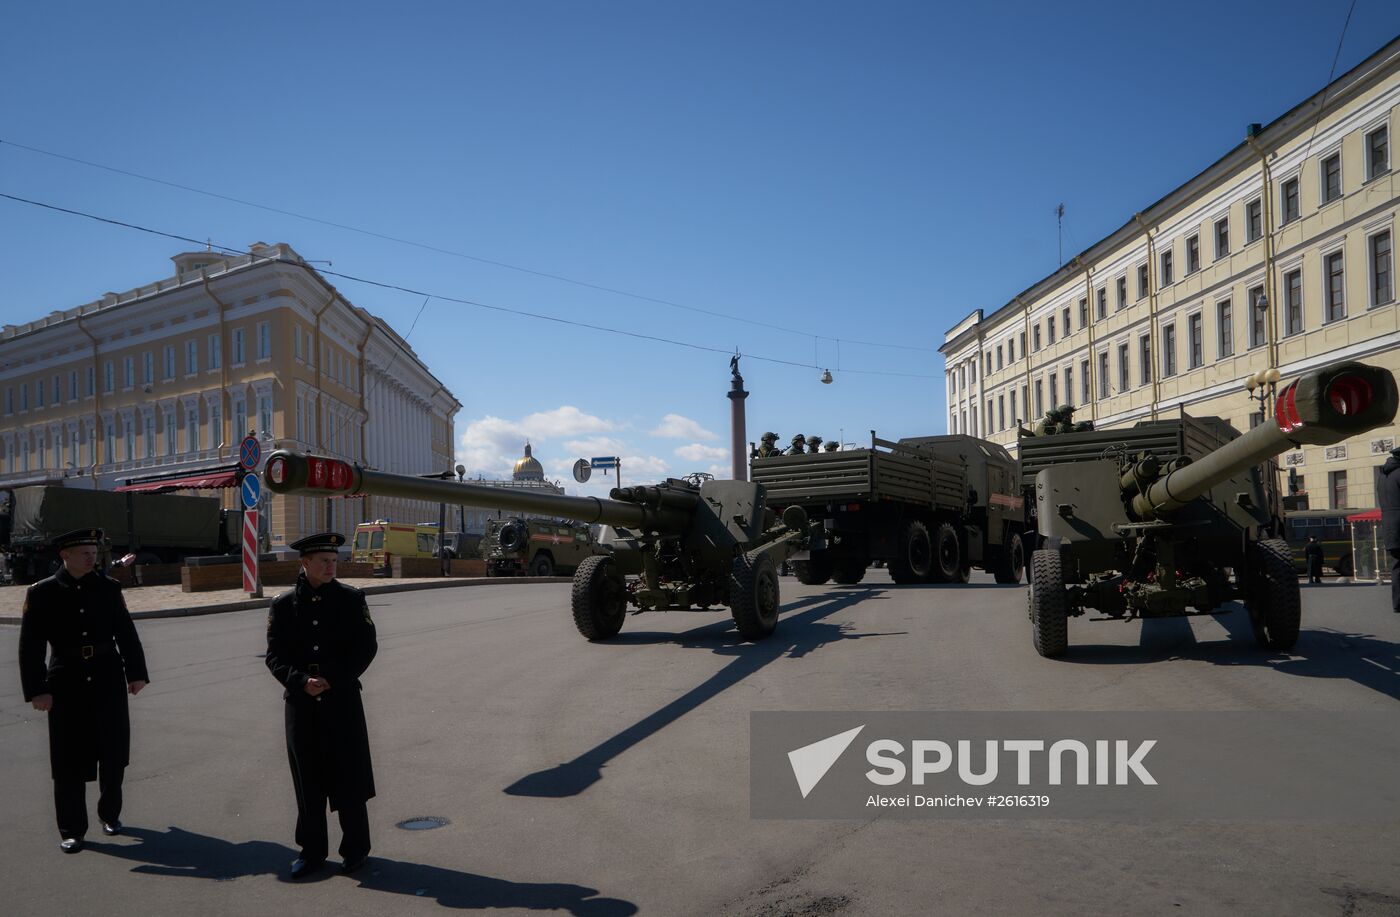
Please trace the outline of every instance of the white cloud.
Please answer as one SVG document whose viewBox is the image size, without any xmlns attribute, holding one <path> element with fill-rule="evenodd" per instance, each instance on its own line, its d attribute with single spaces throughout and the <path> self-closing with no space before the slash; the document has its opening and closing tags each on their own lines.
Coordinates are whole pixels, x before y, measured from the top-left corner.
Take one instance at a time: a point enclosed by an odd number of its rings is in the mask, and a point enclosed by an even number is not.
<svg viewBox="0 0 1400 917">
<path fill-rule="evenodd" d="M 546 412 L 539 412 L 528 415 L 519 422 L 522 427 L 530 432 L 532 436 L 544 440 L 552 437 L 575 436 L 580 434 L 606 432 L 615 429 L 615 423 L 587 414 L 572 406 L 566 405 Z"/>
<path fill-rule="evenodd" d="M 665 415 L 660 425 L 650 431 L 650 435 L 663 438 L 699 440 L 713 440 L 718 438 L 716 434 L 703 428 L 695 421 L 678 414 L 672 413 Z"/>
<path fill-rule="evenodd" d="M 729 450 L 723 448 L 707 446 L 696 443 L 674 449 L 676 455 L 691 462 L 714 461 L 721 461 L 729 457 Z"/>
<path fill-rule="evenodd" d="M 567 405 L 548 411 L 531 413 L 518 421 L 489 415 L 469 422 L 459 441 L 458 460 L 467 467 L 470 476 L 504 477 L 511 473 L 515 463 L 523 454 L 525 441 L 531 441 L 535 456 L 543 463 L 561 462 L 566 457 L 558 454 L 562 448 L 568 454 L 576 451 L 568 442 L 557 446 L 553 441 L 559 438 L 601 433 L 613 430 L 617 426 L 613 422 L 581 411 L 575 407 Z M 579 456 L 569 459 L 568 465 Z"/>
<path fill-rule="evenodd" d="M 595 456 L 610 456 L 622 454 L 627 447 L 623 441 L 608 437 L 591 437 L 582 439 L 566 441 L 562 446 L 566 451 L 580 458 L 591 458 Z"/>
</svg>

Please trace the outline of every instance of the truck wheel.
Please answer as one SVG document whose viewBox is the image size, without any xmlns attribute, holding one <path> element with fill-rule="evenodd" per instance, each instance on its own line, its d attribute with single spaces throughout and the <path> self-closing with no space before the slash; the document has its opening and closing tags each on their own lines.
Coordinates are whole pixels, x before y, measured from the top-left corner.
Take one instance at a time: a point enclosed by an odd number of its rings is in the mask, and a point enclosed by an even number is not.
<svg viewBox="0 0 1400 917">
<path fill-rule="evenodd" d="M 1252 630 L 1259 645 L 1270 650 L 1285 651 L 1293 647 L 1299 635 L 1301 616 L 1300 592 L 1290 548 L 1282 538 L 1250 543 L 1248 551 L 1249 570 L 1245 604 L 1250 616 Z"/>
<path fill-rule="evenodd" d="M 844 560 L 837 564 L 833 575 L 836 583 L 848 585 L 857 584 L 864 578 L 868 564 L 864 559 L 859 558 L 852 560 Z"/>
<path fill-rule="evenodd" d="M 538 577 L 549 577 L 554 575 L 554 564 L 552 560 L 548 555 L 540 554 L 535 557 L 531 564 L 530 569 L 531 575 Z"/>
<path fill-rule="evenodd" d="M 1352 558 L 1351 554 L 1346 554 L 1340 559 L 1336 568 L 1338 576 L 1348 578 L 1353 576 L 1354 570 Z"/>
<path fill-rule="evenodd" d="M 1003 549 L 1002 556 L 994 571 L 995 581 L 1000 584 L 1019 584 L 1024 570 L 1024 545 L 1020 535 L 1013 535 L 1007 546 Z"/>
<path fill-rule="evenodd" d="M 574 622 L 580 634 L 591 641 L 607 639 L 616 635 L 622 627 L 626 610 L 626 595 L 622 580 L 611 572 L 612 557 L 600 555 L 585 558 L 576 570 L 573 580 L 571 605 Z"/>
<path fill-rule="evenodd" d="M 910 520 L 901 535 L 898 554 L 889 561 L 890 576 L 894 582 L 901 584 L 926 582 L 930 581 L 934 565 L 932 544 L 927 526 L 921 520 Z"/>
<path fill-rule="evenodd" d="M 776 628 L 780 601 L 778 580 L 774 563 L 767 552 L 753 552 L 735 558 L 731 570 L 729 587 L 731 613 L 742 636 L 747 640 L 756 641 L 770 636 Z"/>
<path fill-rule="evenodd" d="M 799 581 L 806 585 L 820 585 L 829 581 L 833 572 L 833 562 L 823 554 L 817 554 L 804 561 L 791 560 L 791 566 L 794 574 Z"/>
<path fill-rule="evenodd" d="M 961 555 L 961 545 L 957 529 L 954 525 L 948 522 L 942 522 L 935 529 L 932 540 L 933 551 L 931 568 L 928 578 L 930 582 L 967 582 L 963 574 L 964 568 Z"/>
<path fill-rule="evenodd" d="M 1028 601 L 1033 630 L 1033 644 L 1041 657 L 1052 658 L 1062 655 L 1067 649 L 1068 606 L 1062 556 L 1058 550 L 1038 550 L 1033 553 Z"/>
</svg>

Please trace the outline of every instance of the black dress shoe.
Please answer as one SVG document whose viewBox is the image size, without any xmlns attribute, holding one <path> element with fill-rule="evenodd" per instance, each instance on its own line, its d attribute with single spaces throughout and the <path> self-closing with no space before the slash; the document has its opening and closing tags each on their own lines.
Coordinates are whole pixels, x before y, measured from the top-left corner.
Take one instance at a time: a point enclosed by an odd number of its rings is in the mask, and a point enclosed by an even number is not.
<svg viewBox="0 0 1400 917">
<path fill-rule="evenodd" d="M 123 826 L 120 820 L 115 820 L 109 823 L 105 822 L 102 823 L 102 833 L 107 836 L 114 836 L 118 835 L 122 832 Z"/>
<path fill-rule="evenodd" d="M 292 863 L 290 870 L 290 878 L 295 879 L 299 879 L 309 875 L 317 871 L 324 865 L 324 861 L 310 861 L 299 858 Z"/>
<path fill-rule="evenodd" d="M 367 861 L 368 857 L 366 854 L 361 856 L 344 860 L 341 867 L 342 874 L 351 874 L 356 872 L 363 868 Z"/>
<path fill-rule="evenodd" d="M 67 854 L 77 853 L 83 849 L 84 843 L 81 838 L 63 838 L 59 846 L 61 850 Z"/>
</svg>

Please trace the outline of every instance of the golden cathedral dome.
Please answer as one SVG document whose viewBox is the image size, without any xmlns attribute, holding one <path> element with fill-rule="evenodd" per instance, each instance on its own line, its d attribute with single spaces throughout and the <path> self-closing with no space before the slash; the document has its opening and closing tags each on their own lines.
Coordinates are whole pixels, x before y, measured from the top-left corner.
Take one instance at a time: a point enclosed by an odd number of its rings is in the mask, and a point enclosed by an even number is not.
<svg viewBox="0 0 1400 917">
<path fill-rule="evenodd" d="M 543 481 L 545 476 L 541 463 L 533 457 L 530 443 L 526 441 L 524 455 L 514 464 L 513 479 L 517 481 Z"/>
</svg>

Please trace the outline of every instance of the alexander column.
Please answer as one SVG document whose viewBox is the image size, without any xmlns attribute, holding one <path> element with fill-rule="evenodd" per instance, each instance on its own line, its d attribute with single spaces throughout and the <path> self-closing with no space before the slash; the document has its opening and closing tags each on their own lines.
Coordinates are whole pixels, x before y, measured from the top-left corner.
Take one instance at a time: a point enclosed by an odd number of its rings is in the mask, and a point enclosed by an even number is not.
<svg viewBox="0 0 1400 917">
<path fill-rule="evenodd" d="M 735 354 L 730 361 L 732 375 L 730 392 L 726 393 L 731 402 L 731 423 L 732 475 L 734 480 L 748 480 L 748 455 L 746 439 L 746 422 L 744 401 L 750 394 L 743 388 L 743 380 L 738 368 L 739 355 Z"/>
</svg>

